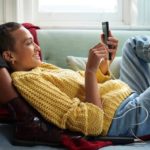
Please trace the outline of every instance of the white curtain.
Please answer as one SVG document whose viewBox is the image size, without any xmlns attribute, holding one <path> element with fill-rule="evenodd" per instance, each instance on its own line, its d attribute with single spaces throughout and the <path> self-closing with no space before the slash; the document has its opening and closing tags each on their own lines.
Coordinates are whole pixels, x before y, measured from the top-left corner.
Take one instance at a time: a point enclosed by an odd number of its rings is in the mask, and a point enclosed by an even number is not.
<svg viewBox="0 0 150 150">
<path fill-rule="evenodd" d="M 142 25 L 150 27 L 150 0 L 138 0 L 138 10 L 137 23 L 140 25 Z"/>
</svg>

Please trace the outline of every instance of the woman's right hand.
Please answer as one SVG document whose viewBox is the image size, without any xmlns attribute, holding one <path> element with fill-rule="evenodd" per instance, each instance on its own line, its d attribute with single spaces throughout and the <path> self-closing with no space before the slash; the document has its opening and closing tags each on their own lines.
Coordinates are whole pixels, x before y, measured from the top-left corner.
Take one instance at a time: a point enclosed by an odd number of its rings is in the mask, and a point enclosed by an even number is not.
<svg viewBox="0 0 150 150">
<path fill-rule="evenodd" d="M 88 71 L 96 73 L 96 71 L 97 71 L 99 67 L 101 62 L 102 62 L 104 66 L 102 67 L 107 67 L 108 65 L 107 66 L 108 54 L 108 49 L 105 44 L 101 43 L 98 44 L 91 49 L 90 49 L 89 53 L 88 60 L 86 67 L 86 71 Z"/>
</svg>

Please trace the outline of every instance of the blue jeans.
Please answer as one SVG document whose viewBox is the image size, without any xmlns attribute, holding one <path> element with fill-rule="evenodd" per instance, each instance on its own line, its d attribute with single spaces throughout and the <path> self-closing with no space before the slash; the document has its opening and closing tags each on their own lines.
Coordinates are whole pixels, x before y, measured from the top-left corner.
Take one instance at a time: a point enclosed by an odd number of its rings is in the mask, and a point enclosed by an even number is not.
<svg viewBox="0 0 150 150">
<path fill-rule="evenodd" d="M 132 136 L 136 135 L 137 136 L 150 135 L 150 69 L 149 65 L 150 59 L 150 37 L 146 36 L 137 36 L 131 38 L 127 40 L 123 47 L 123 51 L 121 67 L 120 74 L 120 80 L 124 81 L 126 83 L 132 88 L 134 92 L 120 105 L 116 112 L 109 130 L 108 135 L 111 136 Z"/>
</svg>

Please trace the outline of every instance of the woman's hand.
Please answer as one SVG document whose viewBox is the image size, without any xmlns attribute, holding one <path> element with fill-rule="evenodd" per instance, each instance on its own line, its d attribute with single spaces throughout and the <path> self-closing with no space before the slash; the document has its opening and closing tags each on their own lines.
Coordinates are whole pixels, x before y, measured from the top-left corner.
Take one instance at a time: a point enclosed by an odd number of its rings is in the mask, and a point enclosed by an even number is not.
<svg viewBox="0 0 150 150">
<path fill-rule="evenodd" d="M 86 71 L 88 71 L 96 73 L 96 72 L 100 65 L 100 63 L 103 67 L 104 68 L 106 67 L 107 69 L 103 69 L 106 70 L 108 69 L 107 64 L 106 66 L 107 62 L 108 56 L 108 49 L 105 45 L 105 44 L 100 43 L 98 44 L 94 47 L 92 49 L 91 48 L 89 52 L 88 61 L 86 67 Z M 101 70 L 104 74 L 106 73 Z"/>
<path fill-rule="evenodd" d="M 109 31 L 109 35 L 107 43 L 108 47 L 108 52 L 112 53 L 111 54 L 111 58 L 110 63 L 113 61 L 116 55 L 117 50 L 118 46 L 118 39 L 117 39 L 112 35 L 111 31 Z M 101 40 L 104 44 L 104 34 L 101 34 Z"/>
<path fill-rule="evenodd" d="M 96 72 L 98 68 L 99 68 L 104 75 L 108 73 L 109 66 L 108 63 L 108 53 L 111 53 L 111 59 L 109 63 L 110 65 L 114 59 L 115 58 L 118 46 L 118 40 L 112 36 L 111 32 L 109 32 L 109 36 L 110 36 L 108 39 L 107 43 L 109 46 L 109 47 L 103 43 L 104 41 L 104 36 L 102 33 L 101 38 L 102 43 L 97 44 L 96 46 L 91 49 L 90 49 L 89 53 L 88 60 L 86 68 L 86 70 L 90 70 L 91 71 Z"/>
</svg>

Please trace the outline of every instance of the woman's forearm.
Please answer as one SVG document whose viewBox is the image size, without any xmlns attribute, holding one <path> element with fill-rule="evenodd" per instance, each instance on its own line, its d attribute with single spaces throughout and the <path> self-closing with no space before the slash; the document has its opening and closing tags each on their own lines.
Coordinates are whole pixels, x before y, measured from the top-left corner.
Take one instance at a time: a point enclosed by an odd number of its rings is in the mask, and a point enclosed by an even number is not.
<svg viewBox="0 0 150 150">
<path fill-rule="evenodd" d="M 100 107 L 101 108 L 102 108 L 101 99 L 100 101 L 100 96 L 98 88 L 97 80 L 95 72 L 90 71 L 86 70 L 85 75 L 85 95 L 86 101 L 94 104 Z"/>
</svg>

